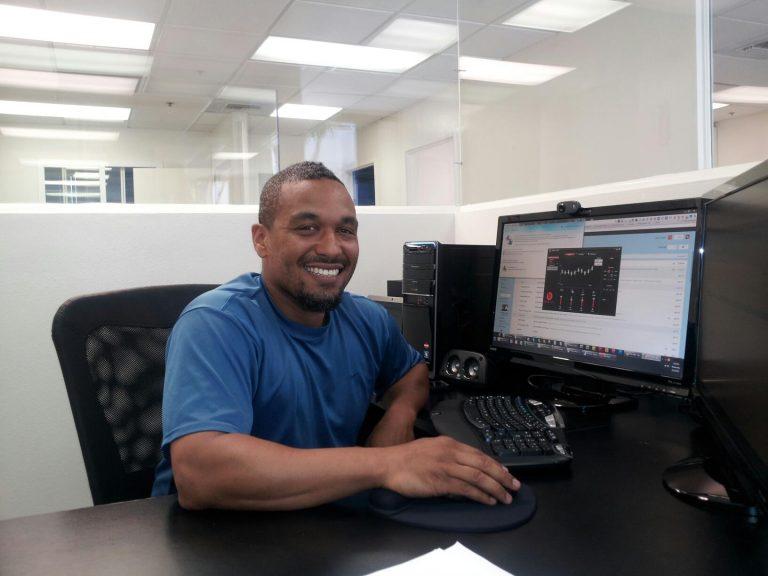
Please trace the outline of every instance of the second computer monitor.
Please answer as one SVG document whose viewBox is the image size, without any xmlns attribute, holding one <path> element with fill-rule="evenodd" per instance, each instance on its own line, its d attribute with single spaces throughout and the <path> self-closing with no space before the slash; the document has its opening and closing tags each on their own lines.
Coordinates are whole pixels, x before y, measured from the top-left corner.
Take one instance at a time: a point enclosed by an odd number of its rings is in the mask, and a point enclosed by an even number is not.
<svg viewBox="0 0 768 576">
<path fill-rule="evenodd" d="M 495 270 L 492 351 L 511 360 L 563 371 L 589 372 L 605 378 L 658 387 L 671 391 L 683 390 L 692 375 L 696 295 L 701 235 L 700 200 L 683 200 L 587 209 L 572 217 L 555 212 L 500 217 L 497 235 L 497 261 Z"/>
</svg>

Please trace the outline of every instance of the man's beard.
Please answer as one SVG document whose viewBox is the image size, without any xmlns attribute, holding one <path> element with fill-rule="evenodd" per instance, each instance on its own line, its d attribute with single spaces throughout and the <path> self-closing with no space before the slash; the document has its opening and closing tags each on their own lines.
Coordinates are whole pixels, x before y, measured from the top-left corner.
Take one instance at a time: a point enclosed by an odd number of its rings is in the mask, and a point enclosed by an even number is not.
<svg viewBox="0 0 768 576">
<path fill-rule="evenodd" d="M 299 285 L 298 290 L 295 294 L 291 294 L 292 299 L 301 309 L 307 312 L 329 312 L 336 308 L 342 301 L 343 293 L 349 278 L 347 280 L 338 292 L 334 294 L 314 294 L 307 292 L 306 288 L 303 282 Z M 310 258 L 302 259 L 301 265 L 304 266 L 308 261 L 330 264 L 340 264 L 345 271 L 351 264 L 347 259 L 332 259 L 316 255 L 314 255 Z"/>
<path fill-rule="evenodd" d="M 310 312 L 328 312 L 333 310 L 341 303 L 343 295 L 343 289 L 336 294 L 320 296 L 308 293 L 301 288 L 298 293 L 292 296 L 297 305 L 305 311 Z"/>
</svg>

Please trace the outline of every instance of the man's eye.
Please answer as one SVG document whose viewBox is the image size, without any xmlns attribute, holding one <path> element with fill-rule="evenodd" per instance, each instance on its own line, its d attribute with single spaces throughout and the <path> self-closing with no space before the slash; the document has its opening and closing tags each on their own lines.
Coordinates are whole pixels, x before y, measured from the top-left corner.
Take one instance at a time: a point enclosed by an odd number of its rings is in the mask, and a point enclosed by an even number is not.
<svg viewBox="0 0 768 576">
<path fill-rule="evenodd" d="M 343 235 L 355 236 L 357 232 L 353 229 L 349 228 L 342 228 L 338 231 Z"/>
<path fill-rule="evenodd" d="M 317 230 L 317 226 L 315 225 L 301 225 L 303 226 L 299 226 L 295 229 L 301 232 L 313 232 Z"/>
</svg>

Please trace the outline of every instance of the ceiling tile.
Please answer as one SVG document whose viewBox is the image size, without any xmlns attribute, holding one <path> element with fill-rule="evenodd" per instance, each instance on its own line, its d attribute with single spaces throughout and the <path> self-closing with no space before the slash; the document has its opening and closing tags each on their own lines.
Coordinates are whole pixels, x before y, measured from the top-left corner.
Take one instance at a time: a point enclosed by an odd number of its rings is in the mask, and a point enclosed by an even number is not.
<svg viewBox="0 0 768 576">
<path fill-rule="evenodd" d="M 553 37 L 556 33 L 537 30 L 518 28 L 507 26 L 492 25 L 484 28 L 477 33 L 463 41 L 460 48 L 462 55 L 483 58 L 507 58 L 519 51 L 543 40 Z"/>
<path fill-rule="evenodd" d="M 243 32 L 253 35 L 260 35 L 266 33 L 275 20 L 290 2 L 290 0 L 260 0 L 256 2 L 252 0 L 226 0 L 226 2 L 212 2 L 208 0 L 171 0 L 171 4 L 165 23 L 169 25 L 194 27 Z"/>
<path fill-rule="evenodd" d="M 768 39 L 768 24 L 755 23 L 729 19 L 724 17 L 718 17 L 714 19 L 713 32 L 713 48 L 715 52 L 724 52 L 740 48 L 752 42 Z"/>
<path fill-rule="evenodd" d="M 50 10 L 105 17 L 126 19 L 157 23 L 161 18 L 167 0 L 132 0 L 128 2 L 121 2 L 98 0 L 44 0 L 45 8 Z"/>
<path fill-rule="evenodd" d="M 207 113 L 207 112 L 200 115 L 192 128 L 194 129 L 198 129 L 202 128 L 209 129 L 219 126 L 223 121 L 231 115 L 224 113 Z"/>
<path fill-rule="evenodd" d="M 466 22 L 474 22 L 484 24 L 494 22 L 516 11 L 520 7 L 530 2 L 530 0 L 459 0 L 458 15 L 459 19 Z M 427 16 L 457 19 L 457 2 L 441 0 L 417 0 L 404 9 L 404 13 Z"/>
<path fill-rule="evenodd" d="M 200 28 L 163 26 L 156 50 L 159 53 L 179 54 L 217 58 L 232 59 L 240 61 L 251 56 L 259 43 L 253 35 Z"/>
<path fill-rule="evenodd" d="M 150 76 L 153 79 L 164 81 L 200 82 L 204 84 L 222 83 L 227 81 L 239 67 L 240 63 L 236 61 L 226 61 L 166 54 L 156 54 Z"/>
<path fill-rule="evenodd" d="M 132 128 L 144 128 L 174 130 L 183 130 L 192 124 L 205 107 L 205 103 L 176 103 L 171 107 L 154 103 L 144 103 L 133 106 L 131 116 L 127 125 Z"/>
<path fill-rule="evenodd" d="M 289 101 L 292 103 L 325 106 L 332 106 L 346 108 L 361 100 L 361 95 L 344 94 L 314 93 L 303 92 L 303 91 L 292 96 Z"/>
<path fill-rule="evenodd" d="M 715 54 L 713 61 L 713 78 L 715 82 L 730 85 L 741 85 L 768 86 L 768 67 L 765 60 L 761 60 L 746 58 L 741 58 L 719 55 Z"/>
<path fill-rule="evenodd" d="M 408 4 L 412 0 L 313 0 L 314 3 L 354 7 L 361 8 L 394 12 L 398 11 Z"/>
<path fill-rule="evenodd" d="M 150 79 L 144 91 L 148 93 L 188 96 L 203 96 L 214 97 L 220 89 L 219 84 L 206 84 L 194 82 L 189 82 L 167 81 L 156 79 Z"/>
<path fill-rule="evenodd" d="M 768 24 L 768 3 L 763 0 L 753 0 L 744 4 L 742 4 L 725 13 L 724 16 L 729 18 L 761 23 Z"/>
<path fill-rule="evenodd" d="M 456 2 L 441 0 L 416 0 L 403 10 L 403 14 L 426 16 L 450 19 L 456 21 L 457 17 L 457 7 Z"/>
<path fill-rule="evenodd" d="M 326 68 L 296 65 L 290 64 L 272 63 L 249 60 L 243 66 L 235 78 L 232 84 L 248 86 L 271 86 L 275 85 L 301 87 L 305 86 L 323 72 Z"/>
<path fill-rule="evenodd" d="M 416 102 L 414 99 L 399 98 L 379 96 L 371 96 L 361 100 L 346 109 L 351 112 L 371 112 L 383 115 L 388 115 L 404 109 L 412 105 Z"/>
<path fill-rule="evenodd" d="M 750 0 L 711 0 L 711 11 L 713 15 L 722 15 L 726 13 L 736 7 L 745 4 Z"/>
<path fill-rule="evenodd" d="M 339 70 L 334 70 L 325 72 L 303 89 L 307 94 L 311 92 L 368 95 L 377 93 L 397 79 L 397 75 L 392 74 Z"/>
<path fill-rule="evenodd" d="M 494 22 L 515 12 L 525 5 L 530 3 L 530 0 L 459 0 L 459 18 L 464 21 L 468 21 L 484 23 L 489 23 Z"/>
<path fill-rule="evenodd" d="M 416 99 L 422 99 L 451 89 L 456 91 L 456 84 L 447 82 L 439 82 L 415 79 L 401 78 L 381 92 L 381 96 L 389 96 Z"/>
<path fill-rule="evenodd" d="M 303 2 L 295 2 L 283 15 L 270 32 L 271 35 L 326 41 L 357 44 L 370 35 L 387 21 L 391 14 L 387 12 L 366 10 L 323 4 L 314 4 Z"/>
<path fill-rule="evenodd" d="M 457 68 L 458 67 L 457 56 L 450 54 L 440 54 L 427 60 L 405 73 L 403 77 L 411 79 L 418 79 L 442 82 L 456 82 L 458 77 Z"/>
<path fill-rule="evenodd" d="M 322 123 L 321 121 L 313 120 L 292 119 L 286 118 L 279 118 L 279 132 L 281 136 L 297 136 L 305 134 Z"/>
</svg>

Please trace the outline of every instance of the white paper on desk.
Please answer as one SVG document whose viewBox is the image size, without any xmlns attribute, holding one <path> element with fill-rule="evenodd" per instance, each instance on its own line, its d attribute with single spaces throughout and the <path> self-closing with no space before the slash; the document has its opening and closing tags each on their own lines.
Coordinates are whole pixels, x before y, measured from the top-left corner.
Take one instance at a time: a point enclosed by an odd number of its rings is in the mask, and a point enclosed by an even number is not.
<svg viewBox="0 0 768 576">
<path fill-rule="evenodd" d="M 424 574 L 438 574 L 442 576 L 464 576 L 468 574 L 475 576 L 512 576 L 511 574 L 493 564 L 484 558 L 457 542 L 447 549 L 436 549 L 428 553 L 401 564 L 372 573 L 367 576 L 424 576 Z"/>
</svg>

